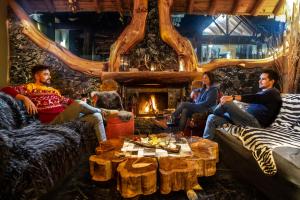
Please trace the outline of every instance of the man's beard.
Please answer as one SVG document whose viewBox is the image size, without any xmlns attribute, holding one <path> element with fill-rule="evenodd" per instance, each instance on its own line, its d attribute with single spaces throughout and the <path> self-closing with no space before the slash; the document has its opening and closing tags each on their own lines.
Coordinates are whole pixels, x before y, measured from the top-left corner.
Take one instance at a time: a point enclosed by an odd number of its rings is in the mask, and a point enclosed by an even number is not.
<svg viewBox="0 0 300 200">
<path fill-rule="evenodd" d="M 39 81 L 43 84 L 46 85 L 50 85 L 51 83 L 50 79 L 45 80 L 47 81 Z"/>
</svg>

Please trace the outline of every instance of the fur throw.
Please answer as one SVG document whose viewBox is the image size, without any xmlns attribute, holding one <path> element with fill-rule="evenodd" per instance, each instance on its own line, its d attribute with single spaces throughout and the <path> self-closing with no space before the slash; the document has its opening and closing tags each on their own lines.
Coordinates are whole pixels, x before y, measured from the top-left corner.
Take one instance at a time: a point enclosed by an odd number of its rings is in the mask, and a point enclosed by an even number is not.
<svg viewBox="0 0 300 200">
<path fill-rule="evenodd" d="M 61 125 L 42 125 L 36 119 L 35 121 L 26 116 L 26 111 L 12 98 L 4 93 L 0 93 L 0 170 L 0 199 L 36 199 L 49 191 L 69 173 L 79 162 L 79 157 L 86 153 L 90 153 L 95 149 L 97 142 L 96 137 L 92 128 L 82 122 L 72 122 Z"/>
</svg>

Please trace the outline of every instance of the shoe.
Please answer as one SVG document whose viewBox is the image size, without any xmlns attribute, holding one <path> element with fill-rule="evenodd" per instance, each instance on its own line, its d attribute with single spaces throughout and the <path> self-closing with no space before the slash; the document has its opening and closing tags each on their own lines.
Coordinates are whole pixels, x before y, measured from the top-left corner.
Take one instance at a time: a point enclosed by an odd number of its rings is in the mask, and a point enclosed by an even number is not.
<svg viewBox="0 0 300 200">
<path fill-rule="evenodd" d="M 175 118 L 172 116 L 170 116 L 167 121 L 167 126 L 174 126 L 175 124 Z"/>
</svg>

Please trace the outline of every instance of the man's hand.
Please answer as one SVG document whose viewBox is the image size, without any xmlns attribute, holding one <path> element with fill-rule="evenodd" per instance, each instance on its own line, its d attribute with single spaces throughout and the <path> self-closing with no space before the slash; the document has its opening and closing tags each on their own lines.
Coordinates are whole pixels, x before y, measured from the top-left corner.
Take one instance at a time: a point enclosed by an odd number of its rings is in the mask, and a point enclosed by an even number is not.
<svg viewBox="0 0 300 200">
<path fill-rule="evenodd" d="M 220 100 L 221 105 L 225 104 L 225 103 L 233 101 L 233 97 L 231 96 L 223 96 Z"/>
<path fill-rule="evenodd" d="M 17 99 L 22 100 L 25 106 L 27 111 L 30 115 L 34 115 L 38 113 L 37 107 L 35 105 L 29 98 L 23 95 L 19 94 L 16 97 Z"/>
</svg>

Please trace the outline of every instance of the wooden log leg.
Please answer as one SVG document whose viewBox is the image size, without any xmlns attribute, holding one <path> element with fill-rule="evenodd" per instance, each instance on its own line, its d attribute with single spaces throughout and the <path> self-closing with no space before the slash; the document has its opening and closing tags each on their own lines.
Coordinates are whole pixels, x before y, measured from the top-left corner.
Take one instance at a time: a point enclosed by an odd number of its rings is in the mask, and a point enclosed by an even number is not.
<svg viewBox="0 0 300 200">
<path fill-rule="evenodd" d="M 124 162 L 120 163 L 117 169 L 118 173 L 117 188 L 121 193 L 122 197 L 127 198 L 131 198 L 141 194 L 146 195 L 152 194 L 152 193 L 156 192 L 157 174 L 157 162 L 155 158 L 150 158 L 145 157 L 141 158 L 130 158 Z"/>
<path fill-rule="evenodd" d="M 95 155 L 91 155 L 89 159 L 90 169 L 90 174 L 92 178 L 92 180 L 99 181 L 107 181 L 111 179 L 112 177 L 112 165 L 111 161 L 103 159 L 100 157 Z"/>
<path fill-rule="evenodd" d="M 123 162 L 126 158 L 121 156 L 121 152 L 120 149 L 121 149 L 123 144 L 123 140 L 117 139 L 110 139 L 110 140 L 103 142 L 101 142 L 100 146 L 96 147 L 96 156 L 91 156 L 90 159 L 90 173 L 91 175 L 93 180 L 98 181 L 106 181 L 116 177 L 116 171 L 119 164 L 119 163 Z M 97 172 L 95 177 L 95 168 Z"/>
<path fill-rule="evenodd" d="M 173 191 L 185 190 L 187 191 L 193 189 L 193 187 L 197 185 L 198 184 L 196 171 L 194 168 L 194 162 L 186 159 L 184 158 L 178 158 L 167 157 L 163 158 L 160 158 L 159 161 L 160 183 L 160 192 L 163 194 L 167 194 Z"/>
<path fill-rule="evenodd" d="M 218 161 L 218 154 L 219 156 L 218 148 L 218 144 L 212 141 L 205 139 L 200 139 L 196 142 L 191 144 L 190 145 L 193 152 L 193 157 L 189 159 L 195 162 L 194 168 L 196 169 L 197 175 L 198 177 L 205 176 L 211 176 L 215 174 L 216 172 L 216 164 Z"/>
</svg>

